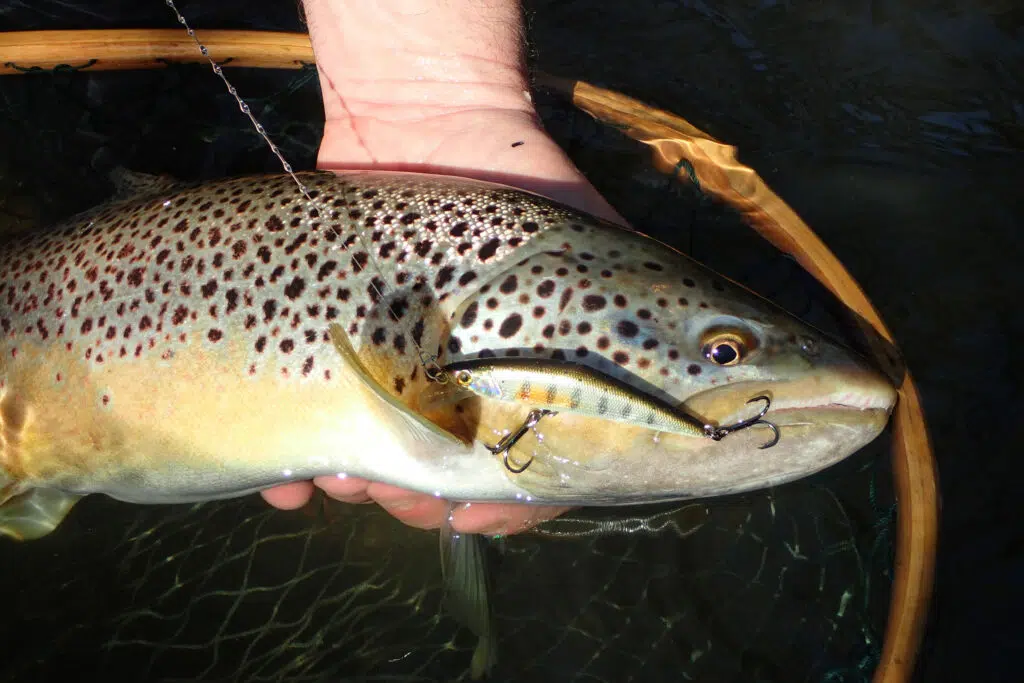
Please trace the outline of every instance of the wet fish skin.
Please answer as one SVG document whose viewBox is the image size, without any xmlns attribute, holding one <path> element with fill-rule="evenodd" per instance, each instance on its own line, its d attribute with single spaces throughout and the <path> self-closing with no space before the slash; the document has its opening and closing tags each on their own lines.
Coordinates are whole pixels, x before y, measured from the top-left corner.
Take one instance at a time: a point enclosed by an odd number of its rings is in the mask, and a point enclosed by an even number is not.
<svg viewBox="0 0 1024 683">
<path fill-rule="evenodd" d="M 302 173 L 316 200 L 310 205 L 287 175 L 232 179 L 119 204 L 4 247 L 0 260 L 0 501 L 35 488 L 107 495 L 133 502 L 183 502 L 237 496 L 291 480 L 341 472 L 461 500 L 531 501 L 564 504 L 613 504 L 715 495 L 790 481 L 826 467 L 860 448 L 882 431 L 896 396 L 891 385 L 864 361 L 767 302 L 664 245 L 528 193 L 465 179 L 399 173 Z M 561 415 L 543 425 L 548 459 L 517 478 L 482 445 L 522 421 L 520 407 L 482 403 L 470 411 L 431 414 L 430 418 L 468 443 L 464 446 L 401 417 L 401 406 L 416 412 L 426 382 L 417 346 L 446 363 L 514 354 L 521 358 L 572 359 L 718 423 L 741 417 L 748 397 L 767 391 L 773 396 L 773 418 L 792 410 L 795 421 L 767 459 L 740 433 L 718 443 L 672 435 L 652 441 L 650 432 L 582 416 Z M 711 365 L 702 350 L 710 334 L 738 335 L 751 350 L 744 362 L 728 368 Z M 327 330 L 332 323 L 342 327 L 367 375 L 339 354 Z"/>
</svg>

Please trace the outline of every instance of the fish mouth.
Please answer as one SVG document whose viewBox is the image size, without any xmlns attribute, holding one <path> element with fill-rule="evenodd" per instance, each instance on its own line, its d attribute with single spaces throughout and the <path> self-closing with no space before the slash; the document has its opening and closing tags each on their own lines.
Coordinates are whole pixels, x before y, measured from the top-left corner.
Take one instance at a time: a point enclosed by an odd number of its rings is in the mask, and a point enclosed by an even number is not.
<svg viewBox="0 0 1024 683">
<path fill-rule="evenodd" d="M 746 381 L 708 389 L 689 398 L 685 403 L 686 410 L 712 424 L 731 424 L 755 416 L 765 405 L 759 398 L 766 397 L 770 402 L 763 419 L 779 426 L 795 426 L 812 421 L 828 420 L 830 415 L 847 423 L 863 421 L 882 428 L 893 410 L 897 399 L 897 389 L 882 375 L 872 370 L 852 368 L 798 379 Z"/>
</svg>

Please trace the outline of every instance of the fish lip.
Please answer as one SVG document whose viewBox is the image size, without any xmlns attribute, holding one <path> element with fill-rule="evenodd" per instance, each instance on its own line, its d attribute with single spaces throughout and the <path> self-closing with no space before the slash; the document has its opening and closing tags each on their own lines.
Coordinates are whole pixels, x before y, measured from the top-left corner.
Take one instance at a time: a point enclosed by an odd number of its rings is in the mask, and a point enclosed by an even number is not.
<svg viewBox="0 0 1024 683">
<path fill-rule="evenodd" d="M 870 420 L 879 413 L 890 415 L 896 405 L 897 391 L 892 384 L 873 373 L 843 373 L 823 381 L 803 380 L 749 381 L 711 388 L 690 397 L 685 403 L 699 414 L 709 411 L 720 424 L 749 418 L 756 408 L 763 408 L 763 403 L 756 400 L 759 396 L 766 396 L 772 401 L 764 417 L 771 422 L 771 416 L 814 411 L 835 411 L 850 414 L 861 414 Z M 738 395 L 746 394 L 745 400 Z M 735 395 L 737 400 L 730 402 Z"/>
</svg>

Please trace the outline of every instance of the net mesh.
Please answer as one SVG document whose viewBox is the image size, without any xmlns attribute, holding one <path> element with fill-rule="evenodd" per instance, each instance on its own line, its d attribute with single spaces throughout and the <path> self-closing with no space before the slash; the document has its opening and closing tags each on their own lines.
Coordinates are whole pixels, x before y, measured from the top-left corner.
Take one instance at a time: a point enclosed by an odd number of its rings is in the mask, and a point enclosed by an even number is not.
<svg viewBox="0 0 1024 683">
<path fill-rule="evenodd" d="M 88 673 L 155 681 L 463 681 L 474 641 L 440 610 L 440 571 L 437 535 L 404 527 L 373 506 L 348 506 L 318 498 L 301 512 L 271 511 L 257 498 L 190 506 L 144 507 L 92 496 L 78 505 L 55 535 L 29 544 L 4 543 L 3 591 L 9 615 L 0 625 L 0 639 L 7 644 L 0 675 L 9 681 L 35 681 Z M 491 546 L 499 645 L 496 680 L 575 681 L 868 681 L 879 656 L 891 582 L 895 506 L 887 455 L 889 440 L 883 437 L 852 459 L 813 478 L 768 491 L 706 502 L 577 512 Z M 280 166 L 207 65 L 179 65 L 156 71 L 103 73 L 71 68 L 0 79 L 0 235 L 37 228 L 99 203 L 111 194 L 106 172 L 117 166 L 192 180 L 279 170 Z M 554 98 L 537 93 L 546 126 L 619 210 L 645 232 L 671 243 L 825 329 L 840 330 L 834 302 L 800 268 L 761 242 L 729 212 L 650 169 L 645 151 Z M 316 73 L 308 68 L 296 71 L 231 70 L 227 73 L 294 168 L 312 168 L 322 123 Z M 176 25 L 161 2 L 144 3 L 12 4 L 0 13 L 3 28 L 81 28 Z M 196 29 L 209 28 L 301 29 L 293 6 L 265 2 L 266 12 L 226 2 L 179 4 Z M 542 39 L 558 22 L 558 3 L 533 3 L 530 29 Z M 580 65 L 548 63 L 533 55 L 546 70 L 585 77 Z"/>
</svg>

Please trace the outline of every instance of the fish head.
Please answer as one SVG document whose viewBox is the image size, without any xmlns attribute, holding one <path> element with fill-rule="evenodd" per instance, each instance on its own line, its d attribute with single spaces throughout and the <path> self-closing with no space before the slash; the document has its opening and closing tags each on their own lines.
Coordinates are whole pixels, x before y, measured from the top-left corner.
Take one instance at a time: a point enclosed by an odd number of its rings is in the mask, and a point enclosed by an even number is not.
<svg viewBox="0 0 1024 683">
<path fill-rule="evenodd" d="M 712 496 L 763 488 L 802 478 L 839 462 L 877 437 L 885 427 L 897 398 L 892 382 L 863 357 L 758 295 L 667 246 L 636 233 L 598 224 L 554 234 L 531 255 L 485 283 L 452 314 L 448 361 L 501 357 L 560 359 L 588 366 L 717 428 L 755 417 L 767 405 L 763 419 L 778 428 L 779 441 L 769 449 L 759 448 L 774 438 L 766 424 L 732 432 L 720 440 L 666 432 L 565 412 L 544 419 L 516 445 L 513 460 L 532 465 L 515 477 L 517 485 L 544 499 L 598 501 L 602 504 Z M 529 407 L 481 399 L 476 407 L 477 437 L 494 441 L 520 426 Z"/>
</svg>

